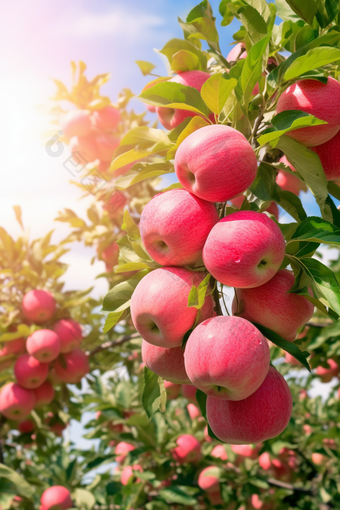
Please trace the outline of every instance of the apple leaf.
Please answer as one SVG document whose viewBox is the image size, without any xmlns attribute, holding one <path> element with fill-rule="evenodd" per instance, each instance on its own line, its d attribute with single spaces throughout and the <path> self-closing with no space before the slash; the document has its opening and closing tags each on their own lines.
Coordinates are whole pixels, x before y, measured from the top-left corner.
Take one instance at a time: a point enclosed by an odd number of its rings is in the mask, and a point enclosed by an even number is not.
<svg viewBox="0 0 340 510">
<path fill-rule="evenodd" d="M 78 508 L 80 508 L 86 510 L 91 510 L 95 507 L 96 500 L 93 494 L 89 491 L 84 489 L 76 488 L 73 493 L 72 496 L 76 503 Z"/>
<path fill-rule="evenodd" d="M 131 216 L 127 208 L 124 212 L 124 220 L 121 228 L 127 233 L 130 239 L 140 239 L 140 233 L 139 229 L 137 225 Z"/>
<path fill-rule="evenodd" d="M 164 386 L 163 379 L 154 373 L 146 367 L 144 367 L 143 378 L 143 383 L 142 401 L 143 407 L 148 417 L 151 418 L 152 415 L 159 411 L 164 413 L 165 409 L 167 396 Z"/>
<path fill-rule="evenodd" d="M 277 184 L 276 188 L 279 199 L 277 203 L 297 221 L 300 222 L 306 219 L 307 215 L 304 209 L 300 198 L 291 192 L 285 190 L 281 190 Z"/>
<path fill-rule="evenodd" d="M 181 51 L 185 51 L 193 54 L 200 60 L 200 65 L 199 69 L 205 71 L 207 66 L 207 58 L 205 54 L 192 43 L 187 40 L 176 39 L 172 39 L 166 43 L 162 50 L 159 50 L 159 52 L 166 56 L 168 60 L 172 69 L 173 67 L 173 56 L 177 54 L 177 53 Z"/>
<path fill-rule="evenodd" d="M 217 115 L 221 113 L 226 102 L 233 89 L 237 86 L 237 80 L 233 78 L 231 80 L 227 73 L 219 73 L 211 76 L 203 85 L 201 91 L 201 96 L 205 103 L 211 111 Z"/>
<path fill-rule="evenodd" d="M 287 245 L 298 243 L 294 252 L 295 256 L 302 257 L 305 253 L 309 253 L 312 247 L 315 252 L 320 243 L 340 245 L 340 229 L 334 225 L 318 217 L 308 217 L 307 219 L 300 223 L 292 237 L 288 242 Z"/>
<path fill-rule="evenodd" d="M 180 50 L 173 55 L 171 67 L 173 71 L 178 72 L 183 72 L 195 70 L 201 70 L 201 64 L 199 59 L 196 54 L 187 50 Z"/>
<path fill-rule="evenodd" d="M 135 62 L 138 66 L 144 76 L 151 74 L 151 73 L 156 66 L 149 62 L 140 60 L 135 61 Z"/>
<path fill-rule="evenodd" d="M 284 78 L 286 80 L 291 80 L 304 74 L 310 71 L 328 64 L 332 64 L 339 60 L 340 60 L 340 49 L 336 48 L 326 47 L 322 47 L 315 48 L 308 51 L 305 55 L 298 57 L 285 73 Z"/>
<path fill-rule="evenodd" d="M 124 190 L 137 183 L 150 178 L 153 178 L 175 172 L 174 171 L 173 163 L 167 162 L 162 162 L 160 163 L 153 163 L 147 164 L 141 163 L 132 167 L 127 173 L 118 177 L 115 181 L 114 185 L 116 189 L 120 190 Z"/>
<path fill-rule="evenodd" d="M 103 303 L 102 311 L 109 312 L 114 312 L 131 299 L 131 297 L 139 281 L 145 274 L 139 276 L 136 275 L 128 280 L 118 284 L 109 291 L 104 298 Z"/>
<path fill-rule="evenodd" d="M 296 14 L 310 25 L 312 25 L 314 17 L 317 12 L 317 6 L 314 0 L 309 0 L 306 2 L 299 0 L 286 0 L 287 3 Z"/>
<path fill-rule="evenodd" d="M 151 128 L 146 126 L 140 126 L 129 131 L 123 136 L 120 142 L 120 149 L 124 146 L 137 146 L 141 149 L 146 149 L 151 147 L 158 143 L 162 143 L 165 145 L 172 145 L 165 131 L 158 129 Z"/>
<path fill-rule="evenodd" d="M 199 310 L 203 307 L 205 300 L 206 294 L 209 288 L 209 283 L 211 276 L 209 273 L 198 286 L 192 286 L 188 296 L 188 307 L 194 307 Z"/>
<path fill-rule="evenodd" d="M 198 116 L 194 116 L 190 121 L 187 126 L 186 126 L 178 137 L 177 141 L 174 147 L 169 150 L 167 154 L 167 160 L 170 160 L 174 158 L 177 150 L 179 146 L 184 140 L 186 138 L 191 134 L 197 130 L 203 127 L 210 125 L 204 118 Z"/>
<path fill-rule="evenodd" d="M 19 494 L 24 497 L 30 499 L 33 493 L 33 486 L 29 483 L 20 475 L 17 472 L 3 464 L 0 464 L 0 479 L 6 479 L 13 483 Z"/>
<path fill-rule="evenodd" d="M 234 14 L 233 13 L 228 6 L 230 2 L 230 0 L 222 0 L 219 5 L 219 11 L 221 15 L 223 18 L 221 22 L 221 26 L 227 26 L 232 22 L 234 18 Z"/>
</svg>

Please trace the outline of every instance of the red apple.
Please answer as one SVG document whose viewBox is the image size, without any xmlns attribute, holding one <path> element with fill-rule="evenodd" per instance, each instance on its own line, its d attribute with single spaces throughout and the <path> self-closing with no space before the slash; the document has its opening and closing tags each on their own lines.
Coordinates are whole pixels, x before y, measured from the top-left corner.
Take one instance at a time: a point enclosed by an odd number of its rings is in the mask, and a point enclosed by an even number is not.
<svg viewBox="0 0 340 510">
<path fill-rule="evenodd" d="M 298 196 L 299 196 L 300 191 L 307 191 L 307 188 L 303 181 L 297 177 L 284 170 L 279 170 L 278 174 L 276 177 L 276 182 L 282 190 L 291 192 Z M 284 155 L 279 161 L 283 163 L 287 166 L 294 172 L 297 170 L 290 164 Z"/>
<path fill-rule="evenodd" d="M 245 457 L 250 458 L 254 460 L 258 457 L 258 453 L 262 445 L 258 445 L 254 447 L 250 445 L 240 444 L 232 444 L 231 447 L 232 451 L 236 454 L 242 457 Z"/>
<path fill-rule="evenodd" d="M 26 351 L 26 339 L 24 338 L 19 338 L 17 339 L 5 342 L 3 347 L 1 351 L 1 355 L 5 356 L 13 354 L 17 355 L 20 354 L 24 354 Z"/>
<path fill-rule="evenodd" d="M 196 386 L 195 386 L 191 384 L 182 384 L 182 395 L 190 402 L 194 404 L 197 404 L 196 394 L 197 390 Z"/>
<path fill-rule="evenodd" d="M 316 374 L 320 377 L 322 382 L 326 383 L 331 381 L 333 377 L 339 376 L 338 375 L 340 370 L 338 364 L 331 358 L 327 360 L 329 367 L 330 368 L 325 368 L 321 366 L 318 366 L 316 370 Z"/>
<path fill-rule="evenodd" d="M 220 488 L 219 480 L 221 476 L 221 471 L 219 467 L 215 466 L 208 466 L 201 471 L 198 478 L 198 486 L 203 490 L 214 493 L 218 492 Z"/>
<path fill-rule="evenodd" d="M 121 476 L 121 482 L 123 485 L 127 485 L 129 481 L 132 477 L 136 477 L 136 475 L 135 471 L 143 472 L 143 471 L 142 467 L 138 464 L 131 466 L 125 466 L 123 469 Z M 137 483 L 141 482 L 140 481 L 137 477 L 136 482 Z"/>
<path fill-rule="evenodd" d="M 23 388 L 17 384 L 11 382 L 2 387 L 0 393 L 0 412 L 7 418 L 16 421 L 20 421 L 26 418 L 30 414 L 34 407 L 35 403 L 34 391 Z"/>
<path fill-rule="evenodd" d="M 267 470 L 271 467 L 271 461 L 270 456 L 268 452 L 263 452 L 259 457 L 259 464 L 262 469 Z"/>
<path fill-rule="evenodd" d="M 239 59 L 243 59 L 247 57 L 247 53 L 245 49 L 245 44 L 242 42 L 235 45 L 234 45 L 232 49 L 228 54 L 226 58 L 227 61 L 230 62 L 236 61 Z"/>
<path fill-rule="evenodd" d="M 83 377 L 90 372 L 89 360 L 85 353 L 79 349 L 75 349 L 70 352 L 63 354 L 66 364 L 66 368 L 63 367 L 61 363 L 59 358 L 55 361 L 54 368 L 57 376 L 61 381 L 65 383 L 74 384 L 80 382 Z"/>
<path fill-rule="evenodd" d="M 70 111 L 63 116 L 61 120 L 61 127 L 64 133 L 65 137 L 69 139 L 75 136 L 86 136 L 91 134 L 92 130 L 92 126 L 90 114 L 91 113 L 87 110 L 78 109 Z"/>
<path fill-rule="evenodd" d="M 170 451 L 174 459 L 181 464 L 190 463 L 194 463 L 199 461 L 201 457 L 201 446 L 198 440 L 194 436 L 188 434 L 180 435 L 176 441 L 178 446 Z"/>
<path fill-rule="evenodd" d="M 122 463 L 126 457 L 129 452 L 135 450 L 135 446 L 129 443 L 123 442 L 119 442 L 115 448 L 116 460 L 118 463 Z"/>
<path fill-rule="evenodd" d="M 312 462 L 316 465 L 324 465 L 327 460 L 327 458 L 325 455 L 315 452 L 314 451 L 311 455 Z"/>
<path fill-rule="evenodd" d="M 36 402 L 35 407 L 42 407 L 42 406 L 50 404 L 53 400 L 55 393 L 55 391 L 53 387 L 49 381 L 45 381 L 42 385 L 34 389 L 34 391 Z"/>
<path fill-rule="evenodd" d="M 319 156 L 326 176 L 327 181 L 340 181 L 340 130 L 338 133 L 328 141 L 325 143 L 311 149 Z"/>
<path fill-rule="evenodd" d="M 18 425 L 18 430 L 22 433 L 27 433 L 32 432 L 35 428 L 36 426 L 34 421 L 30 419 L 22 421 Z"/>
<path fill-rule="evenodd" d="M 187 410 L 191 419 L 192 421 L 202 415 L 200 409 L 194 404 L 190 403 L 187 406 Z"/>
<path fill-rule="evenodd" d="M 36 331 L 29 336 L 27 340 L 27 350 L 30 355 L 36 358 L 39 362 L 47 363 L 52 361 L 57 358 L 60 352 L 61 343 L 59 337 L 55 332 L 48 329 L 42 329 Z"/>
<path fill-rule="evenodd" d="M 227 460 L 228 458 L 228 456 L 223 445 L 216 445 L 213 449 L 210 454 L 212 457 L 221 459 L 222 460 Z"/>
<path fill-rule="evenodd" d="M 63 319 L 54 324 L 53 329 L 60 339 L 60 353 L 67 353 L 80 346 L 82 339 L 82 332 L 81 325 L 77 321 L 70 319 Z"/>
<path fill-rule="evenodd" d="M 66 510 L 74 507 L 72 502 L 71 497 L 69 490 L 62 486 L 52 486 L 43 492 L 40 501 L 45 510 Z"/>
<path fill-rule="evenodd" d="M 26 293 L 22 301 L 22 310 L 25 317 L 31 321 L 37 323 L 46 322 L 52 317 L 55 310 L 56 305 L 55 300 L 53 296 L 50 292 L 43 290 L 39 290 L 35 289 L 37 290 L 32 290 Z"/>
<path fill-rule="evenodd" d="M 179 394 L 180 390 L 180 384 L 175 384 L 172 382 L 164 380 L 164 386 L 167 392 L 167 396 L 168 400 L 172 400 L 177 398 Z"/>
<path fill-rule="evenodd" d="M 111 106 L 107 106 L 99 110 L 92 111 L 91 117 L 92 123 L 95 129 L 102 131 L 112 131 L 116 129 L 121 119 L 120 113 L 118 109 Z"/>
<path fill-rule="evenodd" d="M 87 136 L 75 136 L 71 138 L 69 146 L 71 151 L 73 160 L 80 165 L 86 164 L 94 161 L 100 158 L 99 147 L 98 149 L 94 135 L 89 135 Z"/>
<path fill-rule="evenodd" d="M 184 361 L 184 352 L 181 347 L 169 348 L 158 347 L 143 340 L 142 345 L 142 359 L 146 366 L 155 373 L 166 380 L 176 384 L 177 385 L 183 382 L 188 382 L 189 379 L 185 370 Z"/>
<path fill-rule="evenodd" d="M 14 366 L 14 373 L 18 383 L 23 387 L 27 389 L 33 389 L 38 387 L 42 385 L 47 378 L 49 369 L 48 363 L 43 363 L 39 361 L 34 357 L 28 354 L 24 354 L 18 358 Z"/>
</svg>

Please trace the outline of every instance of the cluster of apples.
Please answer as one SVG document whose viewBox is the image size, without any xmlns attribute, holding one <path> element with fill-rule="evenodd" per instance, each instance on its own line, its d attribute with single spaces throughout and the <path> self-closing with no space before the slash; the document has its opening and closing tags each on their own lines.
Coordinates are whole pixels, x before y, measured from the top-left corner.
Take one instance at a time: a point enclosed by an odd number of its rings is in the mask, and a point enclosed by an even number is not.
<svg viewBox="0 0 340 510">
<path fill-rule="evenodd" d="M 2 351 L 3 356 L 10 354 L 17 356 L 14 366 L 14 373 L 16 380 L 5 385 L 0 391 L 0 411 L 6 418 L 16 421 L 22 421 L 30 414 L 33 409 L 51 403 L 54 397 L 54 387 L 48 379 L 49 373 L 52 382 L 77 383 L 89 372 L 89 364 L 88 357 L 80 348 L 82 337 L 81 325 L 72 319 L 62 319 L 53 324 L 53 329 L 39 329 L 33 332 L 27 339 L 21 338 L 6 343 Z M 26 319 L 35 324 L 40 324 L 50 320 L 55 312 L 56 304 L 54 297 L 49 291 L 35 289 L 26 293 L 22 301 L 22 312 Z M 29 420 L 21 424 L 22 432 L 28 432 L 31 426 Z"/>
<path fill-rule="evenodd" d="M 40 501 L 40 505 L 39 510 L 67 510 L 75 507 L 74 506 L 71 497 L 70 491 L 66 488 L 62 486 L 51 486 L 43 492 Z"/>
</svg>

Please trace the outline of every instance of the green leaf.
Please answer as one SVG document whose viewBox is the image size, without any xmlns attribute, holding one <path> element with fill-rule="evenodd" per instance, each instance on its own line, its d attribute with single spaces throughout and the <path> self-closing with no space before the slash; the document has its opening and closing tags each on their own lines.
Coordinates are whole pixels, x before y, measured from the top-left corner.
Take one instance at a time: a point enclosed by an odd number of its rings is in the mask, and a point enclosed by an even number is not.
<svg viewBox="0 0 340 510">
<path fill-rule="evenodd" d="M 299 17 L 287 4 L 286 0 L 275 0 L 275 2 L 277 9 L 277 16 L 281 18 L 283 20 L 288 21 L 293 20 L 291 21 L 295 21 L 300 18 Z"/>
<path fill-rule="evenodd" d="M 307 215 L 304 209 L 301 201 L 299 197 L 289 191 L 285 191 L 280 189 L 277 184 L 276 188 L 279 199 L 278 200 L 279 205 L 289 214 L 297 221 L 300 222 L 306 219 Z"/>
<path fill-rule="evenodd" d="M 158 52 L 161 53 L 167 57 L 171 68 L 173 68 L 173 55 L 177 54 L 178 52 L 183 50 L 192 53 L 199 59 L 200 63 L 200 69 L 205 71 L 207 66 L 207 59 L 206 55 L 193 44 L 189 40 L 175 39 L 171 39 L 163 48 L 163 49 Z"/>
<path fill-rule="evenodd" d="M 167 396 L 166 392 L 162 378 L 157 375 L 150 370 L 146 367 L 144 367 L 143 378 L 143 386 L 142 401 L 143 407 L 146 413 L 149 418 L 158 411 L 163 412 L 165 411 L 166 401 Z"/>
<path fill-rule="evenodd" d="M 20 206 L 18 205 L 14 206 L 13 207 L 15 214 L 17 220 L 23 230 L 24 230 L 24 228 L 22 220 L 22 211 Z"/>
<path fill-rule="evenodd" d="M 75 500 L 75 501 L 79 510 L 91 510 L 93 509 L 96 502 L 96 500 L 92 493 L 89 491 L 84 489 L 76 488 L 74 491 L 73 495 L 72 495 Z"/>
<path fill-rule="evenodd" d="M 172 60 L 171 69 L 176 72 L 183 72 L 195 70 L 201 70 L 201 64 L 199 59 L 197 55 L 187 50 L 180 50 L 174 54 Z"/>
<path fill-rule="evenodd" d="M 120 144 L 120 148 L 125 145 L 130 146 L 132 145 L 137 146 L 141 149 L 145 149 L 149 148 L 153 146 L 157 143 L 162 143 L 166 145 L 171 145 L 170 141 L 165 131 L 160 129 L 156 129 L 145 126 L 141 126 L 130 130 L 122 137 Z M 151 90 L 151 88 L 147 90 Z"/>
<path fill-rule="evenodd" d="M 137 277 L 133 278 L 133 277 L 127 281 L 118 284 L 109 291 L 106 295 L 103 301 L 103 306 L 102 311 L 113 312 L 118 309 L 128 301 L 130 300 L 135 288 L 139 282 L 139 280 Z"/>
<path fill-rule="evenodd" d="M 197 309 L 201 309 L 204 304 L 205 300 L 206 294 L 209 288 L 209 283 L 211 275 L 209 273 L 196 288 L 196 286 L 192 286 L 188 296 L 188 307 L 194 307 Z"/>
<path fill-rule="evenodd" d="M 124 212 L 124 220 L 121 228 L 127 233 L 131 240 L 132 239 L 140 239 L 140 234 L 139 229 L 137 225 L 131 216 L 127 208 Z"/>
<path fill-rule="evenodd" d="M 334 225 L 318 217 L 309 217 L 301 223 L 300 223 L 291 239 L 286 245 L 293 243 L 304 241 L 314 242 L 317 243 L 315 250 L 320 243 L 333 244 L 340 245 L 340 229 Z M 305 245 L 305 242 L 300 244 Z"/>
<path fill-rule="evenodd" d="M 291 80 L 306 73 L 310 71 L 328 64 L 333 64 L 335 61 L 340 60 L 340 49 L 336 48 L 326 47 L 321 47 L 316 48 L 312 49 L 302 56 L 297 58 L 285 73 L 284 78 L 286 80 Z"/>
<path fill-rule="evenodd" d="M 116 179 L 114 184 L 116 189 L 120 190 L 124 190 L 137 183 L 149 178 L 153 178 L 175 172 L 174 171 L 174 168 L 172 163 L 166 161 L 161 163 L 140 164 L 139 166 L 131 168 L 126 174 L 120 176 Z M 202 119 L 201 117 L 198 118 Z"/>
<path fill-rule="evenodd" d="M 141 60 L 134 61 L 138 66 L 144 76 L 151 74 L 151 73 L 156 66 L 149 62 Z"/>
<path fill-rule="evenodd" d="M 230 79 L 227 73 L 222 74 L 215 74 L 210 77 L 203 85 L 201 91 L 201 96 L 205 103 L 211 111 L 217 115 L 221 113 L 226 102 L 233 89 L 237 86 L 237 79 Z"/>
<path fill-rule="evenodd" d="M 254 326 L 269 340 L 276 345 L 289 353 L 293 356 L 306 368 L 311 372 L 309 365 L 307 361 L 307 357 L 309 356 L 309 352 L 303 352 L 299 349 L 297 345 L 284 339 L 279 335 L 273 331 L 257 323 L 253 322 Z"/>
<path fill-rule="evenodd" d="M 123 311 L 116 312 L 112 312 L 106 317 L 105 322 L 103 329 L 103 332 L 106 333 L 111 329 L 116 326 L 122 317 L 122 314 L 123 316 L 125 310 L 121 310 Z M 127 307 L 128 308 L 129 304 Z"/>
<path fill-rule="evenodd" d="M 303 0 L 286 0 L 286 1 L 293 11 L 302 19 L 312 26 L 314 17 L 317 11 L 317 7 L 314 0 L 308 0 L 307 2 Z"/>
<path fill-rule="evenodd" d="M 3 478 L 8 480 L 15 485 L 16 489 L 20 496 L 30 499 L 33 494 L 33 487 L 20 475 L 15 471 L 8 467 L 3 464 L 0 464 L 0 479 Z"/>
<path fill-rule="evenodd" d="M 241 22 L 244 26 L 247 32 L 247 35 L 252 44 L 253 45 L 262 39 L 266 36 L 268 32 L 267 25 L 264 19 L 258 11 L 253 7 L 249 5 L 243 5 L 239 10 L 235 7 L 239 5 L 238 2 L 232 2 L 229 6 L 236 16 Z"/>
<path fill-rule="evenodd" d="M 189 13 L 186 19 L 186 22 L 190 22 L 195 20 L 198 18 L 204 17 L 210 19 L 214 19 L 212 9 L 210 4 L 207 0 L 203 0 L 203 1 L 192 9 Z"/>
<path fill-rule="evenodd" d="M 228 6 L 230 0 L 222 0 L 219 5 L 219 11 L 220 13 L 223 18 L 221 22 L 221 26 L 227 26 L 232 22 L 234 18 L 234 14 L 233 13 Z"/>
<path fill-rule="evenodd" d="M 191 134 L 201 128 L 210 125 L 204 118 L 198 116 L 194 116 L 190 121 L 186 127 L 181 133 L 178 138 L 176 143 L 175 146 L 170 149 L 167 154 L 167 159 L 173 159 L 175 156 L 176 152 L 178 148 L 185 138 L 186 138 Z"/>
<path fill-rule="evenodd" d="M 185 491 L 186 487 L 176 487 L 172 486 L 171 488 L 163 489 L 159 491 L 159 495 L 169 504 L 173 503 L 177 503 L 183 505 L 196 505 L 197 499 L 189 495 Z M 192 489 L 192 487 L 189 488 Z"/>
</svg>

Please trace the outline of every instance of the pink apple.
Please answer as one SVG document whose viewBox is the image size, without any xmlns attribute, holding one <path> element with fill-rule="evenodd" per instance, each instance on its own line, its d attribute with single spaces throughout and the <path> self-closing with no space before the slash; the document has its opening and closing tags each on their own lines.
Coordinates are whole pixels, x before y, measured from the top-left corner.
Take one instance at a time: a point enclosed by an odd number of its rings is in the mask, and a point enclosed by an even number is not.
<svg viewBox="0 0 340 510">
<path fill-rule="evenodd" d="M 326 461 L 328 460 L 326 456 L 322 454 L 315 452 L 314 451 L 311 455 L 312 462 L 316 465 L 320 465 L 318 466 L 325 464 Z"/>
<path fill-rule="evenodd" d="M 209 432 L 208 427 L 207 425 L 204 429 L 204 438 L 206 442 L 211 442 L 214 440 L 209 436 Z"/>
<path fill-rule="evenodd" d="M 207 417 L 209 425 L 216 436 L 222 441 L 233 444 L 244 444 L 257 443 L 277 436 L 285 429 L 288 424 L 291 415 L 292 407 L 292 396 L 288 385 L 282 375 L 274 368 L 270 366 L 267 376 L 261 386 L 251 395 L 247 398 L 239 401 L 222 400 L 211 396 L 207 397 Z"/>
<path fill-rule="evenodd" d="M 263 452 L 259 457 L 259 464 L 262 469 L 266 470 L 270 469 L 271 465 L 271 461 L 270 456 L 268 452 Z"/>
<path fill-rule="evenodd" d="M 282 190 L 291 192 L 298 196 L 299 196 L 300 191 L 307 191 L 307 188 L 303 181 L 297 177 L 284 170 L 279 170 L 278 174 L 276 178 L 276 182 Z M 279 161 L 283 163 L 290 168 L 292 172 L 296 172 L 296 170 L 289 162 L 284 155 Z"/>
<path fill-rule="evenodd" d="M 183 189 L 174 189 L 156 195 L 145 207 L 142 213 L 139 226 L 142 240 L 145 247 L 150 256 L 161 265 L 182 266 L 191 265 L 202 261 L 202 250 L 210 231 L 219 220 L 218 214 L 215 205 L 199 198 Z"/>
<path fill-rule="evenodd" d="M 340 181 L 340 130 L 338 133 L 328 141 L 325 143 L 311 149 L 319 156 L 319 157 L 325 173 L 327 181 Z"/>
<path fill-rule="evenodd" d="M 216 466 L 208 466 L 201 471 L 198 478 L 198 485 L 202 490 L 213 493 L 218 491 L 220 489 L 220 485 L 219 480 L 221 476 L 221 469 Z"/>
<path fill-rule="evenodd" d="M 77 321 L 70 319 L 63 319 L 54 324 L 53 329 L 60 339 L 60 353 L 67 353 L 80 346 L 82 339 L 82 332 L 81 325 Z"/>
<path fill-rule="evenodd" d="M 166 380 L 176 384 L 177 385 L 183 382 L 188 382 L 189 380 L 185 370 L 184 361 L 184 352 L 181 347 L 169 348 L 158 347 L 143 340 L 142 345 L 142 359 L 146 366 L 155 373 Z"/>
<path fill-rule="evenodd" d="M 175 156 L 175 170 L 178 178 L 183 187 L 200 198 L 212 202 L 223 202 L 231 199 L 242 193 L 249 188 L 255 179 L 257 171 L 257 159 L 253 149 L 242 133 L 228 126 L 222 125 L 211 125 L 202 128 L 190 134 L 180 145 Z"/>
<path fill-rule="evenodd" d="M 52 317 L 55 310 L 56 306 L 55 300 L 53 296 L 50 292 L 43 290 L 39 290 L 35 289 L 37 290 L 32 290 L 26 293 L 22 301 L 22 310 L 25 317 L 31 321 L 37 323 L 46 322 Z"/>
<path fill-rule="evenodd" d="M 207 274 L 194 272 L 182 268 L 170 267 L 163 267 L 155 270 L 145 276 L 138 284 L 132 296 L 131 303 L 131 315 L 134 326 L 141 335 L 143 339 L 152 344 L 168 348 L 181 347 L 184 335 L 193 327 L 198 312 L 196 308 L 187 306 L 189 293 L 193 285 L 198 286 Z M 212 316 L 214 303 L 211 296 L 207 296 L 199 316 L 199 323 Z"/>
<path fill-rule="evenodd" d="M 237 296 L 233 299 L 232 310 L 233 314 L 237 313 L 237 299 L 239 304 L 239 311 L 238 315 L 248 320 L 262 325 L 274 331 L 288 341 L 295 341 L 297 330 L 307 322 L 312 317 L 314 309 L 314 305 L 303 296 L 289 292 L 293 285 L 295 280 L 294 274 L 290 271 L 285 269 L 277 272 L 275 276 L 268 282 L 255 289 L 238 289 L 235 291 Z"/>
<path fill-rule="evenodd" d="M 27 340 L 27 351 L 30 355 L 34 357 L 39 361 L 43 363 L 47 363 L 52 361 L 57 358 L 60 352 L 61 343 L 59 337 L 55 332 L 48 329 L 42 329 L 36 331 L 29 336 Z"/>
<path fill-rule="evenodd" d="M 197 403 L 196 395 L 197 389 L 194 385 L 190 384 L 182 384 L 182 395 L 190 402 L 194 404 L 198 404 Z"/>
<path fill-rule="evenodd" d="M 222 460 L 227 460 L 228 458 L 228 456 L 223 445 L 216 445 L 213 449 L 210 454 L 212 457 L 221 459 Z"/>
<path fill-rule="evenodd" d="M 75 136 L 86 136 L 91 134 L 92 130 L 92 125 L 91 121 L 90 112 L 87 110 L 78 109 L 70 111 L 63 116 L 61 120 L 61 127 L 64 133 L 65 137 L 69 139 Z"/>
<path fill-rule="evenodd" d="M 287 133 L 288 136 L 309 147 L 315 146 L 323 144 L 336 135 L 340 128 L 340 111 L 339 107 L 340 101 L 340 82 L 329 76 L 326 84 L 320 82 L 316 80 L 306 79 L 298 81 L 286 88 L 279 98 L 276 109 L 277 113 L 289 110 L 300 110 L 313 115 L 317 118 L 326 121 L 327 124 L 297 129 Z"/>
<path fill-rule="evenodd" d="M 102 131 L 112 131 L 116 129 L 121 119 L 120 113 L 118 109 L 111 106 L 107 106 L 99 110 L 92 111 L 91 117 L 92 123 L 95 129 Z"/>
<path fill-rule="evenodd" d="M 24 338 L 19 338 L 17 339 L 5 342 L 3 347 L 1 351 L 1 355 L 5 356 L 13 354 L 17 355 L 20 354 L 24 354 L 26 351 L 26 339 Z"/>
<path fill-rule="evenodd" d="M 129 443 L 123 442 L 119 442 L 115 448 L 116 460 L 118 463 L 122 463 L 125 459 L 129 452 L 135 450 L 135 446 Z"/>
<path fill-rule="evenodd" d="M 167 394 L 167 399 L 170 400 L 176 399 L 178 397 L 180 390 L 180 384 L 176 384 L 172 382 L 164 380 L 164 386 L 166 390 Z"/>
<path fill-rule="evenodd" d="M 200 409 L 194 404 L 190 403 L 187 406 L 187 410 L 191 419 L 192 421 L 202 415 Z"/>
<path fill-rule="evenodd" d="M 316 374 L 320 377 L 322 382 L 326 383 L 331 381 L 333 377 L 339 376 L 338 375 L 340 370 L 338 364 L 331 358 L 327 360 L 329 367 L 330 368 L 325 368 L 321 366 L 318 366 L 316 370 Z"/>
<path fill-rule="evenodd" d="M 242 457 L 246 457 L 248 458 L 255 459 L 258 457 L 258 453 L 262 445 L 258 445 L 255 447 L 250 446 L 252 445 L 238 444 L 232 444 L 231 447 L 232 451 L 236 454 Z"/>
<path fill-rule="evenodd" d="M 143 470 L 141 466 L 137 464 L 136 465 L 130 466 L 125 466 L 123 469 L 121 476 L 121 482 L 123 485 L 127 485 L 129 481 L 132 477 L 136 477 L 136 471 L 142 472 Z M 140 481 L 137 477 L 136 483 L 140 482 Z"/>
<path fill-rule="evenodd" d="M 174 459 L 181 464 L 190 463 L 194 463 L 199 461 L 201 457 L 201 446 L 198 440 L 194 436 L 187 434 L 185 434 L 178 437 L 176 441 L 177 447 L 172 450 L 171 453 Z"/>
<path fill-rule="evenodd" d="M 89 360 L 86 354 L 82 350 L 77 348 L 67 353 L 63 354 L 66 364 L 66 368 L 63 367 L 61 363 L 59 358 L 55 361 L 54 368 L 57 376 L 61 381 L 65 383 L 74 384 L 80 382 L 83 377 L 90 372 Z"/>
<path fill-rule="evenodd" d="M 265 214 L 252 211 L 240 211 L 231 214 L 219 221 L 210 232 L 203 250 L 203 258 L 205 266 L 215 279 L 227 286 L 241 288 L 253 288 L 264 284 L 272 278 L 279 269 L 285 255 L 285 239 L 278 225 Z"/>
<path fill-rule="evenodd" d="M 62 486 L 52 486 L 43 492 L 40 501 L 45 510 L 66 510 L 74 507 L 72 502 L 71 497 L 69 490 Z"/>
<path fill-rule="evenodd" d="M 18 425 L 18 430 L 22 433 L 27 433 L 31 432 L 35 429 L 36 425 L 34 421 L 30 419 L 22 421 Z"/>
<path fill-rule="evenodd" d="M 17 421 L 23 420 L 30 414 L 34 407 L 35 403 L 34 391 L 23 388 L 17 384 L 11 382 L 2 387 L 0 393 L 0 411 L 6 418 Z"/>
<path fill-rule="evenodd" d="M 33 389 L 38 387 L 42 385 L 47 378 L 49 369 L 48 363 L 43 363 L 39 361 L 34 357 L 28 354 L 24 354 L 18 358 L 14 366 L 14 373 L 18 383 L 23 387 L 27 389 Z"/>
<path fill-rule="evenodd" d="M 228 54 L 226 58 L 228 62 L 236 61 L 239 59 L 243 59 L 247 57 L 247 53 L 245 50 L 245 45 L 242 41 L 241 43 L 237 43 Z"/>
<path fill-rule="evenodd" d="M 100 153 L 98 148 L 96 142 L 94 135 L 90 135 L 86 136 L 72 137 L 69 144 L 72 155 L 72 159 L 77 163 L 83 165 L 96 160 L 100 158 Z"/>
<path fill-rule="evenodd" d="M 53 400 L 54 399 L 55 391 L 53 387 L 49 381 L 45 381 L 42 385 L 34 389 L 34 391 L 36 402 L 35 407 L 42 407 L 42 406 L 50 404 Z"/>
<path fill-rule="evenodd" d="M 218 316 L 206 320 L 195 328 L 187 342 L 184 357 L 186 371 L 191 382 L 198 388 L 207 394 L 220 399 L 237 400 L 244 400 L 260 387 L 268 373 L 270 361 L 270 350 L 266 338 L 249 322 L 239 317 Z"/>
<path fill-rule="evenodd" d="M 106 133 L 102 133 L 95 136 L 95 143 L 97 148 L 98 154 L 98 158 L 101 160 L 107 161 L 111 159 L 121 140 L 116 136 L 111 135 Z"/>
</svg>

